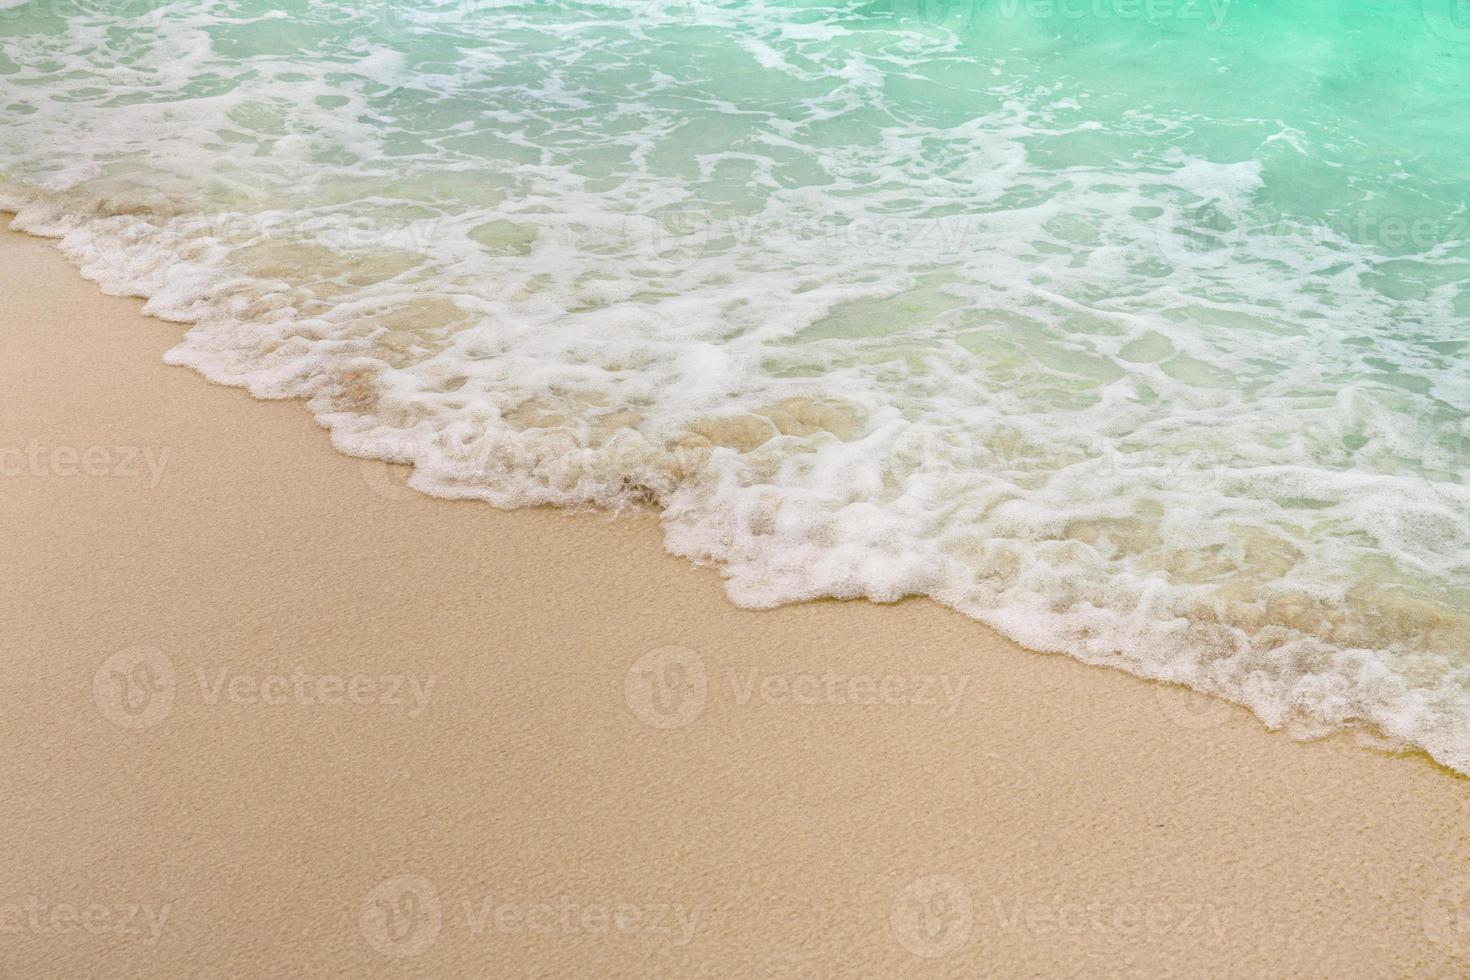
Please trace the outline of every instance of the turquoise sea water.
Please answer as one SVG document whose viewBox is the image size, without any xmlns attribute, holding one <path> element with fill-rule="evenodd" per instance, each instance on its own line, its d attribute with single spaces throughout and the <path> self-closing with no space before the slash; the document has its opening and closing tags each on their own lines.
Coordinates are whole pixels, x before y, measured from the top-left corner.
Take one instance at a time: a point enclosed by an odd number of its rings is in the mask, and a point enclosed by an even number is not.
<svg viewBox="0 0 1470 980">
<path fill-rule="evenodd" d="M 830 0 L 611 0 L 607 2 L 0 0 L 0 201 L 24 229 L 52 236 L 105 289 L 150 297 L 149 311 L 192 324 L 168 359 L 266 398 L 303 396 L 345 452 L 415 463 L 415 487 L 504 505 L 658 503 L 671 551 L 721 566 L 734 601 L 757 607 L 819 597 L 930 595 L 1029 644 L 1225 696 L 1300 732 L 1360 727 L 1470 773 L 1470 12 L 1462 0 Z"/>
</svg>

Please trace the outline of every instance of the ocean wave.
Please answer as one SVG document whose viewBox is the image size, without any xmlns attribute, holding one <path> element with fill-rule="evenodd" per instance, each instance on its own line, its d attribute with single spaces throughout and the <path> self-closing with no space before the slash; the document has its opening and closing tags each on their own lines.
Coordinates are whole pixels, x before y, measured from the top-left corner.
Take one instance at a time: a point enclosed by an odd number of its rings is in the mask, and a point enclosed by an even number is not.
<svg viewBox="0 0 1470 980">
<path fill-rule="evenodd" d="M 7 121 L 0 200 L 22 230 L 50 236 L 106 291 L 147 297 L 147 312 L 190 326 L 167 360 L 266 398 L 302 397 L 345 453 L 412 464 L 414 489 L 506 507 L 657 504 L 671 552 L 720 567 L 735 602 L 757 608 L 817 598 L 932 596 L 1025 644 L 1219 694 L 1302 734 L 1360 727 L 1470 773 L 1470 386 L 1463 335 L 1470 300 L 1463 183 L 1444 132 L 1468 126 L 1464 94 L 1429 66 L 1405 88 L 1354 86 L 1352 73 L 1446 41 L 1390 12 L 1371 41 L 1332 22 L 1279 20 L 1274 35 L 1191 22 L 1063 21 L 982 4 L 933 18 L 901 5 L 389 3 L 387 9 L 213 2 L 131 12 L 41 10 L 0 22 Z M 1318 81 L 1296 101 L 1218 105 L 1218 74 L 1287 70 Z M 1163 91 L 1148 34 L 1160 31 L 1196 54 Z M 1392 105 L 1439 93 L 1440 135 Z"/>
</svg>

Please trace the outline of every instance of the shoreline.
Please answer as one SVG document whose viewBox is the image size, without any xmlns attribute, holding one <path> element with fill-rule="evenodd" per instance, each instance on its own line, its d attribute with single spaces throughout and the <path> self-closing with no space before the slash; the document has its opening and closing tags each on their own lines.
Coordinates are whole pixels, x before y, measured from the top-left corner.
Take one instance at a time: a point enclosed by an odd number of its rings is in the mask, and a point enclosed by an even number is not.
<svg viewBox="0 0 1470 980">
<path fill-rule="evenodd" d="M 1444 734 L 1470 730 L 1463 700 L 1452 714 L 1417 704 L 1411 712 L 1374 713 L 1380 689 L 1392 692 L 1393 684 L 1353 684 L 1351 673 L 1364 671 L 1362 663 L 1329 672 L 1331 681 L 1348 680 L 1351 711 L 1344 711 L 1340 698 L 1322 693 L 1311 670 L 1299 675 L 1295 687 L 1274 689 L 1267 696 L 1252 690 L 1249 681 L 1273 676 L 1282 665 L 1269 662 L 1243 680 L 1223 682 L 1202 670 L 1200 660 L 1166 670 L 1124 652 L 1152 649 L 1174 630 L 1151 633 L 1147 627 L 1112 635 L 1108 622 L 1083 626 L 1078 637 L 1067 638 L 1073 608 L 1050 617 L 1017 611 L 1013 605 L 961 599 L 931 586 L 906 592 L 889 584 L 854 588 L 846 578 L 830 580 L 825 588 L 788 590 L 784 597 L 767 595 L 741 549 L 714 545 L 684 525 L 660 522 L 666 550 L 685 558 L 694 566 L 717 568 L 730 601 L 755 610 L 801 602 L 864 599 L 883 605 L 901 598 L 930 600 L 1033 652 L 1062 655 L 1160 683 L 1177 685 L 1245 708 L 1266 726 L 1305 740 L 1343 735 L 1392 754 L 1421 755 L 1453 775 L 1470 779 L 1470 762 L 1461 739 Z M 356 413 L 322 406 L 310 386 L 261 381 L 252 370 L 221 369 L 218 363 L 183 354 L 194 334 L 211 335 L 210 314 L 196 320 L 194 308 L 166 307 L 151 315 L 182 326 L 182 342 L 165 352 L 163 364 L 186 367 L 214 385 L 239 388 L 260 401 L 299 401 L 337 451 L 369 463 L 408 463 L 404 469 L 388 466 L 378 488 L 394 495 L 417 492 L 446 501 L 479 501 L 510 510 L 544 507 L 609 515 L 648 514 L 658 519 L 664 504 L 643 484 L 635 484 L 646 496 L 629 500 L 625 491 L 634 478 L 628 461 L 611 463 L 613 479 L 589 490 L 549 478 L 544 486 L 525 487 L 464 479 L 455 473 L 445 483 L 437 446 L 398 434 L 382 439 L 361 436 Z M 24 234 L 57 243 L 60 252 L 105 294 L 145 300 L 145 309 L 167 292 L 158 278 L 146 289 L 113 266 L 106 247 L 76 245 L 64 226 L 26 220 L 0 206 L 0 215 L 29 228 Z M 1433 632 L 1444 620 L 1422 606 L 1359 599 L 1368 620 L 1391 621 L 1401 633 L 1405 619 L 1422 632 Z M 1238 656 L 1237 636 L 1207 635 L 1208 627 L 1233 621 L 1217 608 L 1207 608 L 1190 625 L 1207 629 L 1188 643 L 1166 640 L 1194 653 L 1211 643 L 1214 656 Z M 35 457 L 44 447 L 9 447 L 16 460 L 0 460 L 0 471 L 39 467 Z M 1400 679 L 1378 650 L 1331 647 L 1333 657 L 1366 654 L 1395 681 Z M 498 450 L 481 457 L 448 455 L 459 465 L 488 465 Z M 500 467 L 512 473 L 536 464 L 532 456 Z M 144 453 L 140 464 L 154 469 L 154 461 Z M 730 516 L 716 512 L 715 523 Z"/>
<path fill-rule="evenodd" d="M 1470 963 L 1470 881 L 1470 781 L 1420 755 L 1378 753 L 1343 735 L 1305 744 L 1268 730 L 1243 708 L 1062 656 L 1032 653 L 935 602 L 820 602 L 755 612 L 730 604 L 715 573 L 669 555 L 647 517 L 513 510 L 426 497 L 403 486 L 405 468 L 341 455 L 301 406 L 263 402 L 160 362 L 184 326 L 143 317 L 139 300 L 102 296 L 47 241 L 5 231 L 7 387 L 0 446 L 45 449 L 43 470 L 4 478 L 13 601 L 0 617 L 14 652 L 15 704 L 4 715 L 7 843 L 14 859 L 0 907 L 0 973 L 181 973 L 541 971 L 635 976 L 1180 971 L 1460 974 Z M 130 904 L 138 934 L 89 929 L 59 907 L 106 908 L 114 926 Z"/>
</svg>

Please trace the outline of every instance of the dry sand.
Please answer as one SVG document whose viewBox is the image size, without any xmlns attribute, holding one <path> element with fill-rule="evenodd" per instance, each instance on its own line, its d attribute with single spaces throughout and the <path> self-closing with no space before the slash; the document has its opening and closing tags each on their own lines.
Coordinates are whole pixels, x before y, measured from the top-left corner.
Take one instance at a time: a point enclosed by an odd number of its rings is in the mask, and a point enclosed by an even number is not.
<svg viewBox="0 0 1470 980">
<path fill-rule="evenodd" d="M 338 455 L 299 403 L 262 403 L 159 361 L 182 327 L 143 317 L 137 300 L 103 297 L 46 243 L 7 232 L 0 239 L 0 511 L 5 691 L 0 716 L 0 977 L 78 976 L 1014 976 L 1018 975 L 1467 976 L 1470 959 L 1470 783 L 1418 756 L 1389 756 L 1341 738 L 1305 744 L 1266 730 L 1243 711 L 1104 669 L 1025 651 L 935 604 L 822 603 L 758 613 L 732 607 L 714 574 L 665 555 L 652 518 L 526 511 L 432 500 L 402 489 L 402 471 Z"/>
</svg>

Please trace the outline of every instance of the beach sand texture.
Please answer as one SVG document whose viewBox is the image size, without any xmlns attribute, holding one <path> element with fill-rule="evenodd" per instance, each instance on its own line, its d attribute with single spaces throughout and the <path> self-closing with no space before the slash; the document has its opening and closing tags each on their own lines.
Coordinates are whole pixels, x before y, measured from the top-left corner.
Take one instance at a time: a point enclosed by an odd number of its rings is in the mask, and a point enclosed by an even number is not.
<svg viewBox="0 0 1470 980">
<path fill-rule="evenodd" d="M 1342 738 L 1299 744 L 1234 707 L 1062 657 L 1032 654 L 935 603 L 818 603 L 753 613 L 732 606 L 714 573 L 666 555 L 652 517 L 519 511 L 431 499 L 404 489 L 400 470 L 339 455 L 297 403 L 263 403 L 159 362 L 183 328 L 141 316 L 138 300 L 103 296 L 45 242 L 8 232 L 0 240 L 0 435 L 5 695 L 0 717 L 0 976 L 908 976 L 1172 975 L 1463 976 L 1470 972 L 1470 782 L 1418 756 L 1390 756 Z"/>
</svg>

